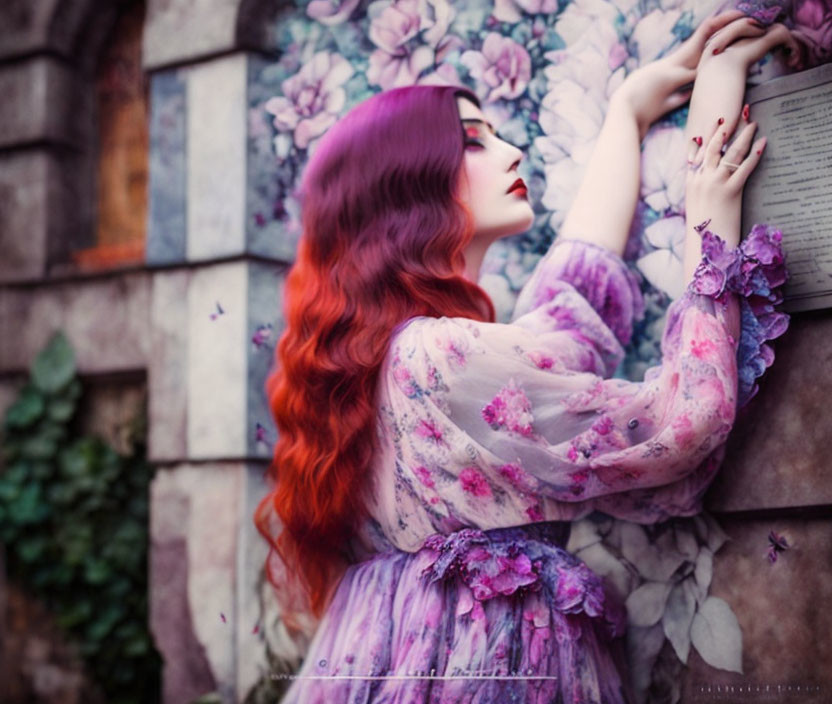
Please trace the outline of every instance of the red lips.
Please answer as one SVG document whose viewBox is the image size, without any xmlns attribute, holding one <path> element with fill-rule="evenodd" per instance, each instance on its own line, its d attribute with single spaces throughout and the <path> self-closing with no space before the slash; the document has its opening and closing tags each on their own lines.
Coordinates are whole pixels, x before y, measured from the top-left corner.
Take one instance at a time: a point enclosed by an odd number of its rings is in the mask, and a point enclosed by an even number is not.
<svg viewBox="0 0 832 704">
<path fill-rule="evenodd" d="M 511 186 L 506 193 L 510 193 L 516 190 L 520 189 L 525 194 L 527 190 L 525 182 L 519 177 Z"/>
</svg>

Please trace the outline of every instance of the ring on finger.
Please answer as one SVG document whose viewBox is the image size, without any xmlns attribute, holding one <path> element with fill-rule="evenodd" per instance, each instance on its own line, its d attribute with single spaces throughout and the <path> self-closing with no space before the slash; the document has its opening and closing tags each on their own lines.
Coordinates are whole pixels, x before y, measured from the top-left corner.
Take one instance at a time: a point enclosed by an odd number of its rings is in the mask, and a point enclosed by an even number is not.
<svg viewBox="0 0 832 704">
<path fill-rule="evenodd" d="M 728 170 L 732 172 L 740 168 L 740 164 L 736 164 L 723 159 L 719 162 L 721 166 L 725 166 Z"/>
</svg>

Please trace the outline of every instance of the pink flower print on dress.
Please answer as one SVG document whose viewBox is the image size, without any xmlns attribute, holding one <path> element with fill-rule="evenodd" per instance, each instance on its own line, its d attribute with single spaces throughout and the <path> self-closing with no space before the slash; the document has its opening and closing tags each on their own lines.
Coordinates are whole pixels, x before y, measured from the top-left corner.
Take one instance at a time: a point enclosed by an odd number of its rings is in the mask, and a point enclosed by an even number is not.
<svg viewBox="0 0 832 704">
<path fill-rule="evenodd" d="M 517 462 L 504 464 L 497 468 L 498 473 L 505 478 L 514 486 L 518 489 L 525 492 L 533 492 L 538 486 L 538 482 L 536 478 L 528 474 L 521 465 L 519 460 L 515 461 Z"/>
<path fill-rule="evenodd" d="M 706 359 L 712 355 L 713 353 L 717 351 L 717 347 L 713 341 L 706 339 L 699 340 L 691 340 L 691 351 L 693 355 L 699 359 Z"/>
<path fill-rule="evenodd" d="M 536 503 L 526 508 L 526 513 L 530 520 L 534 522 L 543 521 L 544 517 L 539 503 Z"/>
<path fill-rule="evenodd" d="M 432 479 L 430 471 L 424 466 L 420 466 L 415 468 L 414 472 L 423 484 L 429 488 L 433 488 L 435 484 L 434 480 Z"/>
<path fill-rule="evenodd" d="M 446 352 L 447 359 L 452 367 L 462 368 L 466 365 L 468 353 L 468 347 L 464 341 L 448 338 L 449 339 L 439 340 L 438 343 L 439 347 Z"/>
<path fill-rule="evenodd" d="M 690 419 L 687 413 L 682 413 L 672 420 L 671 426 L 674 432 L 674 439 L 679 448 L 684 451 L 691 447 L 697 436 L 696 432 Z"/>
<path fill-rule="evenodd" d="M 476 467 L 467 467 L 460 472 L 459 479 L 464 491 L 478 497 L 484 497 L 491 496 L 492 492 L 490 486 L 482 473 Z"/>
<path fill-rule="evenodd" d="M 432 421 L 421 419 L 419 422 L 414 431 L 416 435 L 425 439 L 433 441 L 437 445 L 444 443 L 442 430 Z"/>
<path fill-rule="evenodd" d="M 529 358 L 539 369 L 548 370 L 553 368 L 555 362 L 552 357 L 541 352 L 533 351 L 528 354 Z"/>
<path fill-rule="evenodd" d="M 414 398 L 420 395 L 420 390 L 410 372 L 405 366 L 401 365 L 398 356 L 393 360 L 393 378 L 397 385 L 408 398 Z"/>
<path fill-rule="evenodd" d="M 510 379 L 508 384 L 502 388 L 489 404 L 482 409 L 482 417 L 495 431 L 503 427 L 511 432 L 515 432 L 525 437 L 532 437 L 534 433 L 532 425 L 534 420 L 530 401 L 522 389 L 516 386 L 514 380 Z"/>
</svg>

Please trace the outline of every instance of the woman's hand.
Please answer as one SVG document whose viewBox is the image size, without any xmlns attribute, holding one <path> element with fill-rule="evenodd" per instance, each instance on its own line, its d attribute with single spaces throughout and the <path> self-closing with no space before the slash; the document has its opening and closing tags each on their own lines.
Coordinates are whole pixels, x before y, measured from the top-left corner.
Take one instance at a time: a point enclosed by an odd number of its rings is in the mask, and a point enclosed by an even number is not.
<svg viewBox="0 0 832 704">
<path fill-rule="evenodd" d="M 708 221 L 708 229 L 715 233 L 731 247 L 739 245 L 743 189 L 748 178 L 760 160 L 767 140 L 763 137 L 753 141 L 757 123 L 747 121 L 747 114 L 745 110 L 740 119 L 740 126 L 736 137 L 722 155 L 722 148 L 731 135 L 723 118 L 717 121 L 707 138 L 700 138 L 692 143 L 692 156 L 689 160 L 686 190 L 686 220 L 688 229 L 695 228 Z"/>
<path fill-rule="evenodd" d="M 719 32 L 724 42 L 735 36 L 763 36 L 767 31 L 754 20 L 747 17 L 739 10 L 731 10 L 704 20 L 690 37 L 671 54 L 636 70 L 629 75 L 612 97 L 612 101 L 621 102 L 633 114 L 637 122 L 640 138 L 643 139 L 651 124 L 663 115 L 687 102 L 691 95 L 692 87 L 688 86 L 697 77 L 697 69 L 706 46 L 711 38 Z"/>
</svg>

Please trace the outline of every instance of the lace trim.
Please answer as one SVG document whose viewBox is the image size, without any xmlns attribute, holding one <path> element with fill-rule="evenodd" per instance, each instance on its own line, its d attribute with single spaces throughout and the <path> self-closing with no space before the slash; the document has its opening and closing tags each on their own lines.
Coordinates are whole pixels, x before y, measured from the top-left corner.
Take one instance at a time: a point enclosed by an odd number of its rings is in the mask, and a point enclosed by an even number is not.
<svg viewBox="0 0 832 704">
<path fill-rule="evenodd" d="M 788 277 L 782 245 L 782 231 L 763 224 L 756 225 L 737 248 L 728 248 L 723 240 L 708 230 L 706 222 L 696 228 L 702 236 L 702 258 L 689 285 L 689 291 L 721 300 L 730 292 L 740 295 L 741 315 L 741 335 L 737 351 L 738 373 L 738 407 L 743 407 L 759 391 L 756 381 L 774 361 L 774 351 L 766 342 L 782 335 L 788 327 L 789 317 L 786 313 L 776 311 L 775 306 L 783 301 L 782 288 Z"/>
</svg>

